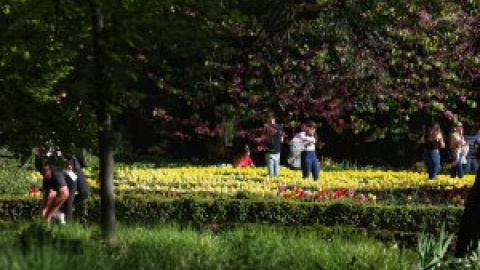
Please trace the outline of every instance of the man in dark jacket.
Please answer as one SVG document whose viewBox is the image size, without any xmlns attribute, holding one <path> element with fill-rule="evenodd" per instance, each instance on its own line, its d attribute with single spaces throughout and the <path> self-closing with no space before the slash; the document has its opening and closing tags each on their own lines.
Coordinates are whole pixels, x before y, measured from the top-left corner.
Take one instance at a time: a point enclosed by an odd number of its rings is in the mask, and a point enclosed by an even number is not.
<svg viewBox="0 0 480 270">
<path fill-rule="evenodd" d="M 274 113 L 270 112 L 267 116 L 267 123 L 265 127 L 264 135 L 267 143 L 266 160 L 268 171 L 269 177 L 275 177 L 279 176 L 280 166 L 280 154 L 282 149 L 283 135 L 283 131 L 281 126 L 276 123 L 276 118 Z"/>
</svg>

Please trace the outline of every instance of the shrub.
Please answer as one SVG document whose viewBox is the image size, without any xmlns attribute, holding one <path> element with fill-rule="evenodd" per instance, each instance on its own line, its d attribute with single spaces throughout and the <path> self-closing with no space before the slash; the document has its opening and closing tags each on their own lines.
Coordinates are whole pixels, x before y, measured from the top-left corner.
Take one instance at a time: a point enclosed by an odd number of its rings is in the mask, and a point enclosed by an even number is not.
<svg viewBox="0 0 480 270">
<path fill-rule="evenodd" d="M 29 190 L 31 182 L 30 178 L 30 174 L 25 168 L 21 167 L 21 165 L 18 161 L 13 158 L 0 157 L 0 195 L 14 195 L 27 194 Z M 0 150 L 0 155 L 5 155 L 6 153 Z"/>
<path fill-rule="evenodd" d="M 136 197 L 117 197 L 116 208 L 117 218 L 121 221 L 129 223 L 146 222 L 178 222 L 199 225 L 212 224 L 247 223 L 253 223 L 283 225 L 300 225 L 304 226 L 317 225 L 324 225 L 331 226 L 336 225 L 349 226 L 370 229 L 403 232 L 438 232 L 441 224 L 445 223 L 445 229 L 449 232 L 455 232 L 463 210 L 459 207 L 448 206 L 408 205 L 401 206 L 387 205 L 336 203 L 310 203 L 291 201 L 272 200 L 210 199 L 181 199 L 175 200 L 162 198 Z M 6 197 L 0 199 L 0 220 L 30 220 L 38 216 L 39 199 L 35 198 L 24 198 Z M 86 202 L 84 213 L 76 213 L 76 217 L 92 221 L 100 221 L 100 201 L 96 199 L 91 199 Z"/>
</svg>

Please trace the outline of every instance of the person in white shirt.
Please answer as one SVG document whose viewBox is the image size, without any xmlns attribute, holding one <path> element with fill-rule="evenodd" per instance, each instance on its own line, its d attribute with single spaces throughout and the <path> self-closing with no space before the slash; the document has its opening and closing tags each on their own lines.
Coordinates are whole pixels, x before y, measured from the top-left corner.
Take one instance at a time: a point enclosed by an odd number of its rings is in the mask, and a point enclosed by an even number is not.
<svg viewBox="0 0 480 270">
<path fill-rule="evenodd" d="M 469 151 L 469 145 L 465 140 L 463 136 L 463 127 L 461 122 L 457 122 L 454 127 L 450 140 L 450 146 L 451 152 L 453 156 L 453 167 L 451 173 L 451 177 L 455 178 L 456 177 L 462 178 L 464 175 L 464 166 L 467 162 L 466 158 Z"/>
<path fill-rule="evenodd" d="M 316 153 L 316 147 L 317 141 L 316 134 L 316 126 L 312 123 L 308 123 L 310 124 L 306 125 L 305 132 L 298 133 L 297 137 L 301 142 L 303 149 L 301 155 L 301 163 L 303 178 L 306 179 L 312 174 L 315 182 L 319 179 L 320 169 L 317 158 Z"/>
</svg>

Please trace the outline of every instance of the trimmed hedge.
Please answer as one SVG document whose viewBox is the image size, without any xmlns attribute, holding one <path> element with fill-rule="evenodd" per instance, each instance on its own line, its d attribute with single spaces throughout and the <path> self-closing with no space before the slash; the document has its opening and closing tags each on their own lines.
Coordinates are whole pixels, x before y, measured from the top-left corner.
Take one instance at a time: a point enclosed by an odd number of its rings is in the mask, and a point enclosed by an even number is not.
<svg viewBox="0 0 480 270">
<path fill-rule="evenodd" d="M 463 208 L 452 206 L 409 205 L 398 206 L 384 205 L 338 203 L 313 203 L 278 200 L 264 200 L 218 199 L 214 200 L 200 199 L 174 199 L 139 197 L 118 197 L 116 203 L 116 212 L 118 220 L 124 222 L 177 222 L 198 225 L 209 224 L 250 223 L 311 226 L 318 225 L 335 226 L 333 225 L 350 226 L 368 229 L 407 232 L 437 231 L 444 224 L 447 231 L 453 232 L 457 230 L 459 221 L 463 212 Z M 39 200 L 35 198 L 0 198 L 0 220 L 30 220 L 38 217 Z M 82 214 L 76 213 L 77 218 L 80 214 L 83 219 L 94 222 L 98 222 L 100 218 L 100 200 L 95 198 L 87 201 Z"/>
</svg>

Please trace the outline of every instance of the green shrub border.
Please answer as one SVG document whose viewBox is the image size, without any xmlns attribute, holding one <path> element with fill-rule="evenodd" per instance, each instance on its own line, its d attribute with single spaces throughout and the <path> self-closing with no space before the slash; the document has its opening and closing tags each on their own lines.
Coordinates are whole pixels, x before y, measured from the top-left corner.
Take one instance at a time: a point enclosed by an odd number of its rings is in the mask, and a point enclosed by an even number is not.
<svg viewBox="0 0 480 270">
<path fill-rule="evenodd" d="M 259 224 L 313 226 L 317 225 L 334 226 L 348 226 L 372 230 L 384 230 L 402 232 L 437 232 L 444 223 L 447 231 L 456 232 L 463 211 L 462 207 L 450 206 L 418 205 L 389 205 L 339 202 L 319 203 L 278 200 L 242 199 L 198 199 L 194 198 L 178 199 L 133 196 L 116 198 L 116 214 L 119 222 L 132 223 L 177 222 L 198 225 L 238 223 L 255 223 Z M 26 197 L 0 197 L 0 220 L 8 221 L 31 220 L 38 217 L 39 199 Z M 98 222 L 100 218 L 100 200 L 96 198 L 91 198 L 85 202 L 82 213 L 75 213 L 76 218 L 81 218 L 90 222 Z"/>
</svg>

